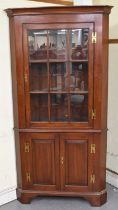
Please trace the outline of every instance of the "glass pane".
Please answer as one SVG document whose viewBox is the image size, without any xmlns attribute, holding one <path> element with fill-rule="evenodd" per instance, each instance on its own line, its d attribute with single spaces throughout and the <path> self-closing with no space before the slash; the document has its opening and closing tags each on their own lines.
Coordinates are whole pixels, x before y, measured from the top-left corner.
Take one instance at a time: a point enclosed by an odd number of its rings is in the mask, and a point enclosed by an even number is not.
<svg viewBox="0 0 118 210">
<path fill-rule="evenodd" d="M 66 59 L 66 30 L 49 30 L 49 59 Z"/>
<path fill-rule="evenodd" d="M 30 75 L 29 73 L 30 79 L 30 91 L 37 90 L 44 91 L 48 91 L 48 75 L 47 68 L 47 64 L 43 63 L 36 63 L 38 64 L 33 63 L 31 64 L 30 65 Z"/>
<path fill-rule="evenodd" d="M 66 94 L 51 94 L 51 120 L 54 121 L 68 121 L 68 95 Z"/>
<path fill-rule="evenodd" d="M 28 30 L 29 56 L 29 87 L 30 95 L 31 117 L 31 121 L 53 121 L 62 122 L 66 121 L 79 122 L 88 122 L 88 44 L 89 28 L 81 28 L 79 29 L 74 29 L 44 30 Z"/>
<path fill-rule="evenodd" d="M 70 71 L 70 90 L 73 91 L 88 91 L 88 63 L 86 62 L 87 63 L 83 62 L 85 63 L 76 62 L 75 64 L 75 62 L 71 64 Z"/>
<path fill-rule="evenodd" d="M 78 121 L 81 122 L 79 121 L 83 122 L 88 121 L 88 95 L 84 94 L 84 95 L 71 94 L 70 97 L 70 103 L 71 117 L 71 121 L 76 121 L 74 122 Z"/>
<path fill-rule="evenodd" d="M 31 120 L 34 121 L 48 121 L 48 94 L 31 94 L 30 98 L 31 100 Z"/>
<path fill-rule="evenodd" d="M 43 60 L 47 58 L 47 31 L 45 30 L 30 30 L 28 34 L 29 50 L 29 56 L 30 60 Z"/>
<path fill-rule="evenodd" d="M 68 75 L 67 68 L 65 63 L 54 63 L 50 64 L 50 90 L 55 91 L 63 91 L 67 90 L 68 86 Z"/>
<path fill-rule="evenodd" d="M 76 60 L 87 60 L 88 58 L 88 36 L 89 30 L 87 29 L 75 29 L 71 30 L 71 40 L 72 46 L 71 44 L 72 50 L 71 55 L 71 59 Z"/>
</svg>

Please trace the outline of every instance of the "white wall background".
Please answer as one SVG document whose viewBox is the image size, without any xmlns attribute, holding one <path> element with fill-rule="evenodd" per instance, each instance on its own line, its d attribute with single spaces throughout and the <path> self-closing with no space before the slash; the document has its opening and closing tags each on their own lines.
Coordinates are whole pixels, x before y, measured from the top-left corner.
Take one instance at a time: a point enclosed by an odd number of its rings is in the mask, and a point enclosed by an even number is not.
<svg viewBox="0 0 118 210">
<path fill-rule="evenodd" d="M 1 205 L 15 198 L 16 197 L 15 193 L 16 183 L 16 177 L 15 156 L 14 140 L 13 125 L 13 121 L 12 100 L 11 79 L 11 73 L 10 54 L 10 50 L 9 31 L 9 25 L 8 18 L 5 12 L 4 13 L 4 9 L 8 8 L 25 7 L 49 6 L 53 6 L 53 4 L 44 3 L 40 3 L 31 1 L 23 0 L 0 0 L 0 205 Z"/>
<path fill-rule="evenodd" d="M 15 199 L 16 178 L 15 155 L 14 143 L 13 124 L 12 100 L 11 81 L 10 55 L 9 27 L 7 14 L 3 10 L 7 8 L 20 7 L 27 7 L 44 6 L 53 5 L 51 4 L 41 3 L 24 0 L 0 0 L 0 88 L 0 147 L 0 205 L 9 201 Z M 109 127 L 108 136 L 108 148 L 107 163 L 107 167 L 117 172 L 118 172 L 118 137 L 117 139 L 118 133 L 118 113 L 117 109 L 118 105 L 118 99 L 117 95 L 118 91 L 118 81 L 117 83 L 118 73 L 117 67 L 118 65 L 118 61 L 117 57 L 118 53 L 118 45 L 110 45 L 109 78 L 109 87 L 108 120 L 108 129 Z M 118 38 L 118 1 L 114 0 L 93 0 L 93 4 L 110 4 L 115 6 L 110 16 L 110 38 Z M 92 0 L 80 0 L 79 2 L 82 4 L 91 4 Z M 113 180 L 112 184 L 118 185 L 118 179 L 114 182 Z M 114 178 L 109 176 L 108 180 Z M 78 2 L 75 0 L 75 5 Z"/>
<path fill-rule="evenodd" d="M 76 5 L 92 5 L 92 0 L 73 0 L 75 6 Z"/>
</svg>

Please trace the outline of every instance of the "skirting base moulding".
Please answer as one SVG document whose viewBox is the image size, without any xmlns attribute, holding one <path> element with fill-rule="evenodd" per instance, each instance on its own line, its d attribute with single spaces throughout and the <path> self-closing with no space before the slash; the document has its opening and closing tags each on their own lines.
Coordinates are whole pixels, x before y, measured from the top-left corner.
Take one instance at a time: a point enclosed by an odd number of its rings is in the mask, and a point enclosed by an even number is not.
<svg viewBox="0 0 118 210">
<path fill-rule="evenodd" d="M 7 203 L 16 199 L 16 186 L 12 186 L 14 187 L 11 187 L 0 192 L 0 206 Z"/>
</svg>

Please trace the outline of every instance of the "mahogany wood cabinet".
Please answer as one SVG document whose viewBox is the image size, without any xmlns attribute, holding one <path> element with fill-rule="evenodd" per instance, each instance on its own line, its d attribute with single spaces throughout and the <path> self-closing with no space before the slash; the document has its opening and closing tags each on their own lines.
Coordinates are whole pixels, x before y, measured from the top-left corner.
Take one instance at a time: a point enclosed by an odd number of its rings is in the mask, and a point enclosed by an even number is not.
<svg viewBox="0 0 118 210">
<path fill-rule="evenodd" d="M 31 199 L 41 195 L 52 196 L 74 196 L 83 197 L 89 201 L 93 206 L 99 206 L 105 203 L 107 196 L 105 179 L 107 130 L 107 94 L 108 72 L 108 40 L 109 14 L 111 10 L 112 6 L 79 6 L 75 7 L 61 7 L 6 9 L 10 22 L 11 53 L 13 86 L 15 134 L 17 165 L 17 178 L 18 182 L 17 193 L 18 199 L 23 203 L 29 203 Z"/>
</svg>

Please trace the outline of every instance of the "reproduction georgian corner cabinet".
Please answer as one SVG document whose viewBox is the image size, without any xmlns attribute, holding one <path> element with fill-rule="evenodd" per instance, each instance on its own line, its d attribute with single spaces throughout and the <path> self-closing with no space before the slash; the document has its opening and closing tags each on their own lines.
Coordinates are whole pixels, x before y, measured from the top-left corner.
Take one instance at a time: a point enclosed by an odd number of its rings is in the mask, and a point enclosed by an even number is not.
<svg viewBox="0 0 118 210">
<path fill-rule="evenodd" d="M 17 195 L 19 200 L 23 203 L 29 203 L 33 197 L 42 195 L 53 196 L 78 196 L 86 198 L 92 205 L 99 206 L 106 202 L 107 194 L 105 180 L 107 130 L 107 90 L 108 68 L 108 40 L 109 14 L 111 10 L 112 6 L 79 6 L 77 7 L 60 7 L 38 8 L 7 9 L 6 11 L 10 19 L 11 54 L 12 64 L 13 91 L 14 103 L 14 113 L 16 144 L 17 168 L 18 182 Z"/>
</svg>

